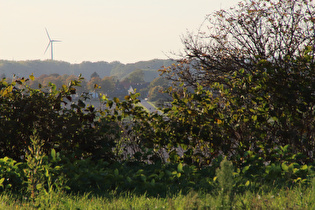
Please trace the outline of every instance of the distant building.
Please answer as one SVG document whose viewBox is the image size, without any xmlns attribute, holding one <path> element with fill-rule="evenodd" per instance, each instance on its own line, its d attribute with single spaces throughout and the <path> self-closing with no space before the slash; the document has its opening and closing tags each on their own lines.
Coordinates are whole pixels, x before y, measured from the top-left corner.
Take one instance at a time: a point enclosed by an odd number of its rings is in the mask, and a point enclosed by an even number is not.
<svg viewBox="0 0 315 210">
<path fill-rule="evenodd" d="M 131 85 L 128 90 L 128 93 L 129 95 L 135 93 L 134 89 L 133 89 Z"/>
</svg>

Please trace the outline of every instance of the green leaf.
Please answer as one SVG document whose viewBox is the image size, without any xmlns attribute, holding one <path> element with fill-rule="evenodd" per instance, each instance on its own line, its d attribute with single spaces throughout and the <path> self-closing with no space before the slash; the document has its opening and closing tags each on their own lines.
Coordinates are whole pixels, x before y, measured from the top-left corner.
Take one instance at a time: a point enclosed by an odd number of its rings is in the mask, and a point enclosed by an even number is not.
<svg viewBox="0 0 315 210">
<path fill-rule="evenodd" d="M 173 175 L 172 174 L 169 170 L 165 170 L 165 173 L 169 176 Z"/>
<path fill-rule="evenodd" d="M 289 145 L 288 144 L 283 147 L 281 145 L 280 147 L 283 152 L 287 152 L 289 148 Z"/>
<path fill-rule="evenodd" d="M 109 108 L 112 108 L 113 104 L 113 101 L 109 100 L 107 104 L 108 104 Z"/>
<path fill-rule="evenodd" d="M 242 173 L 245 173 L 250 167 L 251 166 L 246 166 L 242 169 Z"/>
<path fill-rule="evenodd" d="M 55 149 L 52 149 L 51 152 L 51 156 L 55 162 L 56 159 L 56 153 Z"/>
<path fill-rule="evenodd" d="M 37 190 L 40 190 L 42 188 L 42 184 L 37 184 L 36 187 Z"/>
<path fill-rule="evenodd" d="M 303 165 L 300 169 L 301 170 L 307 170 L 308 168 L 308 166 L 307 165 Z"/>
<path fill-rule="evenodd" d="M 49 177 L 49 170 L 47 168 L 45 171 L 45 176 L 48 177 Z"/>
<path fill-rule="evenodd" d="M 284 161 L 281 165 L 281 168 L 284 169 L 282 170 L 286 172 L 290 169 L 289 168 L 285 163 Z"/>
<path fill-rule="evenodd" d="M 146 176 L 143 174 L 141 174 L 140 177 L 143 182 L 146 182 Z"/>
<path fill-rule="evenodd" d="M 3 186 L 3 181 L 4 183 L 5 178 L 1 178 L 0 181 L 0 186 Z"/>
<path fill-rule="evenodd" d="M 78 106 L 81 108 L 84 108 L 85 107 L 85 103 L 81 100 L 79 98 L 78 102 Z"/>
<path fill-rule="evenodd" d="M 177 171 L 179 172 L 183 172 L 183 167 L 182 163 L 179 163 L 177 167 Z"/>
<path fill-rule="evenodd" d="M 114 170 L 114 175 L 117 176 L 119 175 L 119 172 L 117 168 Z"/>
</svg>

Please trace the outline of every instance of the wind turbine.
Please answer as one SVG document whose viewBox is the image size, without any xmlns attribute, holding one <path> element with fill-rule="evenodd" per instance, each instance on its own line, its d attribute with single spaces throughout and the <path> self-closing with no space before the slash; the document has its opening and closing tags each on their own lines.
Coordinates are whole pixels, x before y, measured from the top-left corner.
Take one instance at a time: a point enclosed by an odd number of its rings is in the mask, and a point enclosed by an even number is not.
<svg viewBox="0 0 315 210">
<path fill-rule="evenodd" d="M 46 53 L 46 52 L 50 46 L 51 49 L 51 60 L 53 60 L 53 43 L 56 42 L 62 42 L 59 40 L 55 40 L 51 39 L 49 34 L 46 28 L 45 28 L 47 36 L 48 36 L 49 40 L 49 44 L 48 44 L 44 53 Z"/>
</svg>

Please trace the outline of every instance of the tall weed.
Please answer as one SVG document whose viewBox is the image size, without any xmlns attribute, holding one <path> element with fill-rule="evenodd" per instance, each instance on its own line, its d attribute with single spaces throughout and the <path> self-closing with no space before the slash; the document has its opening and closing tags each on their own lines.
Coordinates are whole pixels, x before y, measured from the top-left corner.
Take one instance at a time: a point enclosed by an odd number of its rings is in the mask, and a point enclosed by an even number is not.
<svg viewBox="0 0 315 210">
<path fill-rule="evenodd" d="M 221 207 L 223 207 L 232 206 L 234 198 L 234 194 L 233 189 L 235 183 L 234 176 L 234 168 L 232 162 L 227 160 L 225 157 L 220 164 L 220 169 L 219 167 L 216 171 L 216 178 L 218 181 L 220 189 L 219 190 L 219 195 L 221 202 Z"/>
<path fill-rule="evenodd" d="M 43 143 L 38 137 L 35 131 L 33 136 L 30 137 L 31 143 L 25 156 L 25 162 L 26 160 L 24 171 L 26 178 L 25 182 L 27 186 L 26 191 L 29 198 L 36 206 L 49 202 L 60 193 L 67 188 L 64 177 L 61 172 L 62 167 L 58 165 L 56 166 L 52 166 L 52 162 L 57 162 L 56 156 L 57 157 L 55 150 L 52 150 L 51 155 L 52 157 L 50 161 L 49 157 L 42 150 Z"/>
</svg>

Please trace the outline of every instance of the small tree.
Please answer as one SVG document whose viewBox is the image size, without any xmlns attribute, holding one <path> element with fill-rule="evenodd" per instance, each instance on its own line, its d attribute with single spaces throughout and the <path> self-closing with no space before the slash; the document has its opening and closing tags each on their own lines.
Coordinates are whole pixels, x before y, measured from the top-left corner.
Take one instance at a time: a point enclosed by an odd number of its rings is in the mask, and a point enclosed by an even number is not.
<svg viewBox="0 0 315 210">
<path fill-rule="evenodd" d="M 96 77 L 100 78 L 99 74 L 97 72 L 93 72 L 91 75 L 91 79 L 95 77 Z"/>
<path fill-rule="evenodd" d="M 161 98 L 164 98 L 163 91 L 162 93 L 163 89 L 161 86 L 154 86 L 156 87 L 152 87 L 149 91 L 149 92 L 148 96 L 150 101 L 156 101 Z"/>
<path fill-rule="evenodd" d="M 109 94 L 115 90 L 115 85 L 114 78 L 112 77 L 104 77 L 101 81 L 99 85 L 101 86 L 101 91 L 105 94 Z"/>
<path fill-rule="evenodd" d="M 140 84 L 145 83 L 144 77 L 144 73 L 143 70 L 138 69 L 129 74 L 127 78 L 123 79 L 127 81 L 132 85 L 133 84 Z"/>
</svg>

